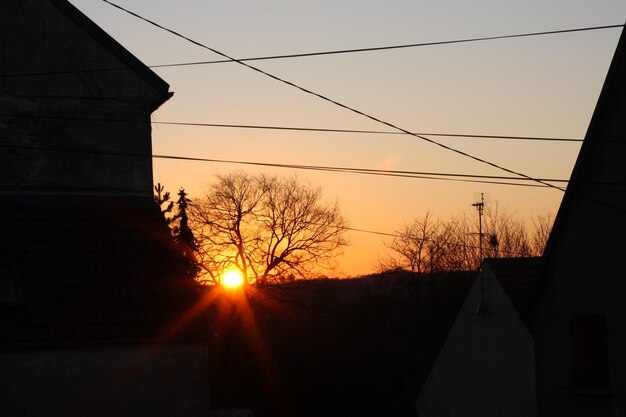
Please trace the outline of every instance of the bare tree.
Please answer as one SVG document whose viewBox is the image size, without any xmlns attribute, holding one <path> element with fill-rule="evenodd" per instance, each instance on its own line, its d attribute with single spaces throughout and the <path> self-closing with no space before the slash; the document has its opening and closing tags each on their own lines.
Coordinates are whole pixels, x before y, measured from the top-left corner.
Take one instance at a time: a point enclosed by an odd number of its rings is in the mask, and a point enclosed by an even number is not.
<svg viewBox="0 0 626 417">
<path fill-rule="evenodd" d="M 466 271 L 477 270 L 480 264 L 479 236 L 477 224 L 473 216 L 464 213 L 452 217 L 449 223 L 450 236 L 448 245 L 449 253 L 447 257 L 446 264 L 448 270 L 464 270 Z"/>
<path fill-rule="evenodd" d="M 423 219 L 416 219 L 395 232 L 396 236 L 388 246 L 397 255 L 383 262 L 383 267 L 387 269 L 394 269 L 398 268 L 420 273 L 425 272 L 435 272 L 445 269 L 451 235 L 450 225 L 432 217 L 431 213 L 427 212 Z"/>
<path fill-rule="evenodd" d="M 330 266 L 332 259 L 347 242 L 343 237 L 347 225 L 339 211 L 337 204 L 329 205 L 323 203 L 321 189 L 303 185 L 294 177 L 285 179 L 260 175 L 252 176 L 241 171 L 223 176 L 217 176 L 217 181 L 211 185 L 204 197 L 195 201 L 190 207 L 190 219 L 198 244 L 198 257 L 207 280 L 218 284 L 225 271 L 236 268 L 250 283 L 260 284 L 285 281 L 308 277 L 316 269 Z"/>
<path fill-rule="evenodd" d="M 554 216 L 552 213 L 542 216 L 540 215 L 533 219 L 533 224 L 535 229 L 532 241 L 534 253 L 537 255 L 542 255 L 544 251 L 549 237 L 551 232 L 554 221 Z"/>
<path fill-rule="evenodd" d="M 379 270 L 401 269 L 417 272 L 435 272 L 443 270 L 477 270 L 482 261 L 480 248 L 482 238 L 482 257 L 524 257 L 541 255 L 551 228 L 552 216 L 539 217 L 535 223 L 535 235 L 530 239 L 525 223 L 506 210 L 502 210 L 497 205 L 485 211 L 482 236 L 479 232 L 478 221 L 475 216 L 462 213 L 453 217 L 448 221 L 435 220 L 429 211 L 422 219 L 417 219 L 396 231 L 396 236 L 387 246 L 393 251 L 393 255 L 379 262 Z"/>
<path fill-rule="evenodd" d="M 503 209 L 496 203 L 493 207 L 486 211 L 485 222 L 486 220 L 486 231 L 484 245 L 487 249 L 484 253 L 485 257 L 527 257 L 535 255 L 524 223 L 520 220 L 515 218 L 513 214 Z"/>
<path fill-rule="evenodd" d="M 198 243 L 197 248 L 198 262 L 204 273 L 200 274 L 202 279 L 214 283 L 219 283 L 224 272 L 229 268 L 235 268 L 245 277 L 249 276 L 248 270 L 252 261 L 246 248 L 253 246 L 256 238 L 254 225 L 260 213 L 262 191 L 258 178 L 254 178 L 244 173 L 238 173 L 225 176 L 218 176 L 217 181 L 211 185 L 204 198 L 198 199 L 189 206 L 190 224 Z"/>
</svg>

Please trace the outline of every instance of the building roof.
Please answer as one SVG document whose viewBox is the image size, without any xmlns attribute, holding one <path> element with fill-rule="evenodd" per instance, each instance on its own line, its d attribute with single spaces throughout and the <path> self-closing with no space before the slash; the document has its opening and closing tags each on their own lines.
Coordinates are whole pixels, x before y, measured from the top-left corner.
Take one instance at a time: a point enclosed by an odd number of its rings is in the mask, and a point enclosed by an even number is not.
<svg viewBox="0 0 626 417">
<path fill-rule="evenodd" d="M 157 108 L 171 97 L 173 93 L 169 93 L 169 85 L 142 62 L 96 24 L 88 18 L 67 0 L 48 0 L 69 17 L 93 37 L 102 45 L 117 56 L 123 62 L 157 90 L 164 92 L 159 102 L 154 103 L 153 110 Z"/>
<path fill-rule="evenodd" d="M 520 258 L 488 258 L 484 261 L 492 271 L 500 283 L 515 307 L 521 315 L 526 315 L 530 304 L 532 293 L 542 261 L 542 257 L 524 257 Z"/>
<path fill-rule="evenodd" d="M 208 331 L 204 315 L 196 314 L 201 298 L 194 280 L 185 276 L 184 268 L 157 205 L 149 198 L 61 195 L 2 195 L 0 199 L 0 264 L 12 280 L 16 291 L 0 298 L 0 347 L 92 343 L 203 340 Z M 3 290 L 7 290 L 5 273 Z"/>
<path fill-rule="evenodd" d="M 24 86 L 36 86 L 35 91 L 53 83 L 56 92 L 66 90 L 70 83 L 84 83 L 90 79 L 99 80 L 98 89 L 108 77 L 114 77 L 118 84 L 124 79 L 137 90 L 136 84 L 143 84 L 151 90 L 149 95 L 151 112 L 155 110 L 172 96 L 167 83 L 67 0 L 0 0 L 0 20 L 7 29 L 3 41 L 7 56 L 3 68 L 3 77 L 10 91 L 17 90 L 20 96 L 35 96 L 29 89 L 24 95 Z M 99 98 L 104 92 L 92 88 L 91 94 Z M 107 85 L 104 90 L 116 90 Z M 69 92 L 65 96 L 75 96 L 75 93 Z"/>
<path fill-rule="evenodd" d="M 619 105 L 624 94 L 624 85 L 623 81 L 626 74 L 626 32 L 623 30 L 619 41 L 591 120 L 569 181 L 563 200 L 556 217 L 554 227 L 546 248 L 546 255 L 552 250 L 554 243 L 563 228 L 568 227 L 564 219 L 571 210 L 573 202 L 581 199 L 590 198 L 585 196 L 595 189 L 605 190 L 609 185 L 601 183 L 599 176 L 610 177 L 601 179 L 617 183 L 620 178 L 616 178 L 614 174 L 621 174 L 621 177 L 626 177 L 626 173 L 623 169 L 623 145 L 615 150 L 619 152 L 612 152 L 608 155 L 614 160 L 602 160 L 604 148 L 613 145 L 618 142 L 625 142 L 623 132 L 617 128 L 622 127 L 613 123 L 615 118 L 623 119 L 623 106 Z M 596 169 L 601 167 L 605 169 Z"/>
<path fill-rule="evenodd" d="M 621 260 L 626 253 L 621 238 L 626 230 L 626 219 L 624 215 L 626 208 L 626 171 L 623 167 L 626 141 L 626 121 L 624 117 L 626 88 L 626 31 L 622 30 L 615 52 L 560 207 L 544 252 L 545 262 L 533 293 L 534 303 L 538 300 L 553 276 L 549 271 L 557 264 L 576 264 L 583 275 L 602 266 L 613 270 L 611 274 L 618 273 L 624 269 Z"/>
<path fill-rule="evenodd" d="M 162 93 L 160 97 L 153 104 L 152 111 L 156 110 L 159 106 L 172 97 L 173 93 L 169 92 L 169 84 L 162 79 L 141 61 L 131 53 L 100 27 L 87 17 L 67 0 L 48 0 L 75 22 L 94 38 L 103 46 L 110 51 L 132 70 L 141 77 L 149 84 Z"/>
</svg>

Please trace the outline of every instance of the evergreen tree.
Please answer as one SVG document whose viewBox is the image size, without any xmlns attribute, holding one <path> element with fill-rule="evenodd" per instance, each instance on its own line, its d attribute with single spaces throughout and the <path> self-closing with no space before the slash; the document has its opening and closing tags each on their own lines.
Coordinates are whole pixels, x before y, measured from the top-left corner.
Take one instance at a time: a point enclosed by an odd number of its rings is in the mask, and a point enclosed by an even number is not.
<svg viewBox="0 0 626 417">
<path fill-rule="evenodd" d="M 165 223 L 169 226 L 174 219 L 175 216 L 170 215 L 172 214 L 174 202 L 170 200 L 170 192 L 164 192 L 164 187 L 159 183 L 154 187 L 155 193 L 153 197 L 155 201 L 158 205 L 160 209 L 164 219 Z"/>
<path fill-rule="evenodd" d="M 190 276 L 196 276 L 198 269 L 195 258 L 195 254 L 197 247 L 197 243 L 192 231 L 189 226 L 189 221 L 187 212 L 188 206 L 191 201 L 184 189 L 181 187 L 178 193 L 179 198 L 176 203 L 177 207 L 177 214 L 172 218 L 178 221 L 178 225 L 173 228 L 173 233 L 174 239 L 179 249 L 187 263 L 187 271 Z"/>
</svg>

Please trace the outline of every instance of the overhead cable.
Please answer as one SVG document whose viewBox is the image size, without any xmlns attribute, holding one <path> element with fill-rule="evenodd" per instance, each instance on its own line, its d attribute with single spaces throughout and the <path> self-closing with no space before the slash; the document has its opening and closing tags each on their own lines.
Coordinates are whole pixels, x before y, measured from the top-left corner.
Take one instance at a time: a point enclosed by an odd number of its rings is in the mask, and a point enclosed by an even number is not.
<svg viewBox="0 0 626 417">
<path fill-rule="evenodd" d="M 248 125 L 226 124 L 183 122 L 152 121 L 153 124 L 186 126 L 201 127 L 234 128 L 247 129 L 278 130 L 341 133 L 372 134 L 405 135 L 406 133 L 398 131 L 355 130 L 351 129 L 318 128 L 310 127 L 269 126 L 267 125 Z M 442 137 L 463 138 L 490 139 L 502 139 L 517 140 L 540 141 L 569 142 L 582 142 L 582 139 L 551 137 L 521 136 L 467 134 L 449 133 L 412 132 L 413 135 L 418 135 Z"/>
<path fill-rule="evenodd" d="M 0 146 L 18 149 L 24 149 L 79 153 L 129 157 L 151 157 L 157 159 L 189 161 L 245 165 L 277 168 L 281 168 L 354 174 L 383 176 L 405 178 L 466 182 L 500 185 L 547 188 L 543 185 L 522 183 L 518 181 L 527 181 L 526 179 L 515 177 L 446 173 L 386 170 L 378 170 L 374 169 L 310 165 L 271 163 L 265 162 L 230 160 L 175 155 L 131 153 L 100 149 L 93 149 L 68 146 L 35 145 L 19 144 L 8 142 L 0 142 Z M 567 183 L 567 180 L 542 178 L 541 181 L 549 182 Z"/>
<path fill-rule="evenodd" d="M 386 46 L 348 49 L 341 50 L 323 51 L 304 53 L 265 56 L 235 59 L 233 58 L 221 60 L 205 61 L 151 65 L 150 68 L 161 68 L 212 64 L 240 62 L 283 59 L 343 54 L 357 53 L 378 51 L 399 49 L 454 44 L 475 42 L 517 38 L 550 35 L 589 31 L 601 30 L 624 27 L 624 24 L 617 24 L 613 25 L 607 25 L 556 30 L 492 36 L 428 42 Z"/>
<path fill-rule="evenodd" d="M 405 132 L 393 131 L 363 130 L 353 129 L 325 128 L 286 126 L 258 125 L 224 124 L 196 122 L 156 121 L 152 120 L 150 123 L 156 125 L 168 125 L 177 126 L 200 127 L 229 128 L 244 129 L 274 130 L 291 131 L 303 131 L 325 133 L 375 134 L 384 135 L 405 135 Z M 448 133 L 412 132 L 417 135 L 457 138 L 490 139 L 498 139 L 540 141 L 567 142 L 582 142 L 582 139 L 551 137 L 496 135 L 466 134 L 456 133 Z M 101 118 L 97 117 L 80 117 L 61 115 L 43 115 L 39 114 L 35 115 L 0 113 L 0 117 L 14 117 L 47 119 L 81 121 L 98 122 L 127 123 L 147 123 L 147 120 L 129 119 Z"/>
<path fill-rule="evenodd" d="M 228 63 L 286 59 L 346 54 L 381 51 L 412 48 L 476 42 L 506 39 L 552 35 L 588 31 L 603 30 L 624 27 L 624 24 L 617 24 L 613 25 L 608 25 L 573 28 L 567 29 L 513 34 L 471 38 L 406 44 L 336 50 L 262 56 L 235 59 L 233 58 L 218 60 L 182 62 L 150 65 L 148 67 L 154 69 L 163 68 L 193 66 Z M 55 71 L 1 74 L 0 78 L 57 75 L 76 73 L 119 71 L 128 70 L 128 67 L 111 67 L 104 68 L 61 70 Z M 113 3 L 109 3 L 116 7 Z"/>
<path fill-rule="evenodd" d="M 318 93 L 256 67 L 236 59 L 222 52 L 201 43 L 152 21 L 136 13 L 122 7 L 107 0 L 102 1 L 129 14 L 173 35 L 183 39 L 191 43 L 224 57 L 265 76 L 331 103 L 359 115 L 414 137 L 432 144 L 446 150 L 500 170 L 561 191 L 565 189 L 532 177 L 518 171 L 510 169 L 482 158 L 441 143 L 422 135 L 415 134 L 390 122 L 384 120 L 344 104 Z"/>
</svg>

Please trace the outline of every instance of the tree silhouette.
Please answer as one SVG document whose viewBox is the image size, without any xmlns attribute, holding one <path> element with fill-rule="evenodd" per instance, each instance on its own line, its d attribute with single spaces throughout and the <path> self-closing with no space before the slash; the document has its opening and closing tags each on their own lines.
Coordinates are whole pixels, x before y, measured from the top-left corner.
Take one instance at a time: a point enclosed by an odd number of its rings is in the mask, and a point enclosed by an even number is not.
<svg viewBox="0 0 626 417">
<path fill-rule="evenodd" d="M 320 189 L 300 184 L 295 177 L 282 178 L 259 175 L 253 176 L 240 171 L 224 176 L 217 176 L 217 181 L 212 184 L 205 196 L 191 205 L 190 215 L 193 230 L 198 240 L 198 254 L 206 280 L 219 283 L 223 272 L 234 269 L 238 271 L 251 283 L 261 284 L 283 282 L 299 278 L 308 278 L 319 268 L 327 268 L 332 265 L 333 258 L 347 242 L 343 237 L 347 225 L 339 211 L 337 204 L 329 205 L 323 203 Z"/>
<path fill-rule="evenodd" d="M 476 222 L 472 216 L 462 214 L 445 221 L 433 218 L 429 211 L 422 219 L 416 219 L 395 231 L 395 236 L 387 246 L 392 251 L 392 255 L 379 261 L 380 271 L 400 269 L 415 272 L 425 272 L 430 273 L 448 270 L 476 270 L 482 262 L 478 239 L 483 239 L 483 257 L 524 257 L 541 255 L 550 232 L 553 219 L 552 216 L 540 216 L 534 221 L 535 231 L 531 239 L 524 223 L 497 205 L 493 208 L 486 209 L 482 237 L 478 232 Z"/>
<path fill-rule="evenodd" d="M 164 192 L 164 187 L 159 183 L 154 187 L 155 193 L 153 197 L 155 201 L 158 205 L 160 209 L 164 219 L 165 223 L 169 226 L 173 220 L 171 215 L 173 208 L 174 203 L 170 199 L 170 192 Z"/>
<path fill-rule="evenodd" d="M 189 220 L 187 210 L 191 201 L 188 197 L 183 187 L 181 187 L 178 193 L 179 198 L 176 203 L 177 213 L 172 219 L 173 220 L 178 221 L 178 223 L 173 229 L 172 233 L 176 244 L 186 261 L 187 265 L 186 269 L 188 274 L 195 277 L 199 269 L 195 258 L 195 254 L 197 247 L 196 240 L 192 231 L 189 225 Z"/>
<path fill-rule="evenodd" d="M 446 269 L 446 257 L 449 253 L 448 244 L 451 238 L 451 225 L 434 218 L 429 210 L 422 219 L 416 219 L 395 232 L 396 237 L 386 246 L 398 255 L 387 260 L 387 269 L 403 269 L 413 272 L 421 273 L 425 272 L 432 273 Z"/>
<path fill-rule="evenodd" d="M 555 218 L 550 212 L 548 215 L 542 216 L 540 215 L 533 219 L 533 223 L 535 227 L 535 232 L 532 239 L 534 248 L 538 255 L 542 255 L 545 249 L 548 239 L 550 235 Z"/>
</svg>

